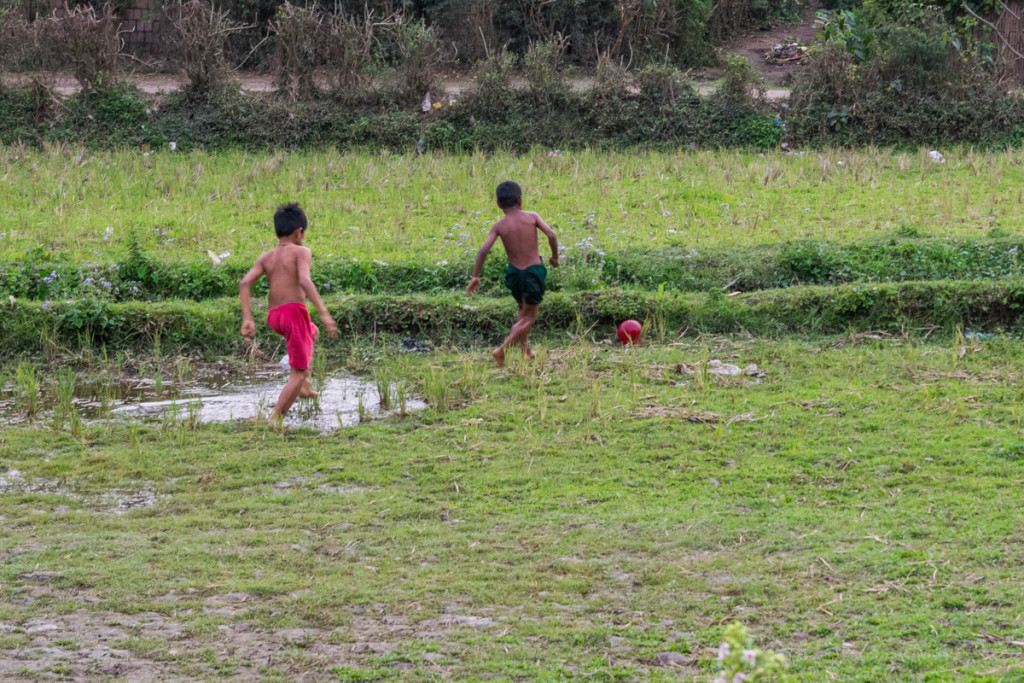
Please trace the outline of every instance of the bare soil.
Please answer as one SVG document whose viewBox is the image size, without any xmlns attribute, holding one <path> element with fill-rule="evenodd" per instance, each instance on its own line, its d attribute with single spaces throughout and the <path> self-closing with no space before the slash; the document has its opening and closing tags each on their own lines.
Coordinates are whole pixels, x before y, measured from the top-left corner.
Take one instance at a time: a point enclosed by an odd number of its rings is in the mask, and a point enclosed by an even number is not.
<svg viewBox="0 0 1024 683">
<path fill-rule="evenodd" d="M 87 608 L 61 614 L 43 608 L 44 615 L 21 623 L 0 623 L 0 636 L 17 637 L 26 643 L 0 660 L 0 681 L 60 671 L 69 680 L 185 681 L 211 677 L 240 681 L 260 681 L 266 677 L 259 669 L 275 669 L 295 681 L 319 681 L 338 680 L 329 670 L 337 665 L 361 666 L 364 655 L 387 654 L 401 647 L 412 648 L 412 643 L 432 642 L 434 652 L 423 651 L 416 665 L 429 667 L 441 676 L 447 668 L 443 662 L 458 660 L 463 648 L 455 642 L 468 630 L 487 630 L 497 626 L 501 618 L 448 613 L 437 619 L 414 622 L 401 615 L 390 615 L 375 609 L 353 614 L 348 626 L 334 629 L 305 628 L 267 631 L 246 623 L 245 614 L 259 601 L 246 593 L 230 593 L 205 597 L 189 592 L 159 596 L 154 600 L 168 605 L 168 614 L 149 612 L 127 614 L 101 609 L 99 598 L 87 590 L 70 591 L 52 588 L 44 578 L 25 586 L 16 602 L 20 606 L 55 603 L 80 605 Z M 199 639 L 173 614 L 192 615 L 197 611 L 222 624 L 217 625 L 218 636 Z M 235 662 L 237 666 L 214 668 L 204 653 L 212 653 L 221 661 Z M 407 662 L 398 668 L 412 668 Z"/>
<path fill-rule="evenodd" d="M 770 30 L 751 30 L 738 35 L 722 48 L 723 52 L 746 57 L 756 69 L 760 71 L 770 91 L 778 91 L 773 86 L 790 87 L 803 65 L 797 63 L 781 64 L 771 64 L 766 61 L 766 54 L 775 46 L 793 42 L 809 45 L 813 42 L 820 29 L 815 22 L 817 11 L 822 8 L 819 0 L 808 0 L 807 6 L 801 13 L 799 22 L 792 24 L 782 24 L 773 26 Z"/>
</svg>

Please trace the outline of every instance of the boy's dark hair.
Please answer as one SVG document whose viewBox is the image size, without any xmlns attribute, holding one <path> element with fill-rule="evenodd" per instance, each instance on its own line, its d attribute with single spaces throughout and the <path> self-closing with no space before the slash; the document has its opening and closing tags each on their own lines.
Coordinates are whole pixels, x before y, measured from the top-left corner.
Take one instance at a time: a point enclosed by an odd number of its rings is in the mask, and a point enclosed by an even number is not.
<svg viewBox="0 0 1024 683">
<path fill-rule="evenodd" d="M 500 208 L 506 209 L 514 207 L 521 202 L 522 195 L 522 191 L 520 187 L 517 183 L 510 181 L 504 181 L 498 185 L 496 192 L 497 202 Z"/>
<path fill-rule="evenodd" d="M 307 218 L 304 212 L 297 203 L 291 203 L 280 206 L 274 214 L 274 221 L 275 233 L 279 238 L 286 237 L 292 234 L 297 230 L 305 230 L 308 225 Z"/>
</svg>

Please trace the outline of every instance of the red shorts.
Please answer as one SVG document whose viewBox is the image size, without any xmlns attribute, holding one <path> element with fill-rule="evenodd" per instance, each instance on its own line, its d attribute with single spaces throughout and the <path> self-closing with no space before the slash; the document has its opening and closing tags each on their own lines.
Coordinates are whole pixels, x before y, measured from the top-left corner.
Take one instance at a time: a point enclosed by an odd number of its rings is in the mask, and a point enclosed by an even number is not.
<svg viewBox="0 0 1024 683">
<path fill-rule="evenodd" d="M 301 303 L 289 303 L 271 309 L 268 313 L 267 323 L 275 332 L 285 337 L 290 366 L 298 370 L 309 370 L 315 339 L 318 333 L 318 329 L 312 322 L 305 304 Z"/>
</svg>

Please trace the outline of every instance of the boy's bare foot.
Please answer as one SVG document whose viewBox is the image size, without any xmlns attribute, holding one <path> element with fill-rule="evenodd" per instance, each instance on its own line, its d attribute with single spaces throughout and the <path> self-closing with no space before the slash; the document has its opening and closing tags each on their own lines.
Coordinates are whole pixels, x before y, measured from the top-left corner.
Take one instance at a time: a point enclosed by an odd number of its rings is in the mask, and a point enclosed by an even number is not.
<svg viewBox="0 0 1024 683">
<path fill-rule="evenodd" d="M 319 396 L 319 392 L 314 391 L 311 386 L 308 380 L 303 382 L 303 383 L 296 398 L 303 399 L 310 399 L 315 398 Z"/>
<path fill-rule="evenodd" d="M 498 368 L 502 368 L 505 363 L 505 351 L 504 347 L 500 347 L 492 353 Z"/>
<path fill-rule="evenodd" d="M 536 356 L 536 352 L 530 348 L 523 349 L 523 354 L 526 359 L 534 359 Z"/>
</svg>

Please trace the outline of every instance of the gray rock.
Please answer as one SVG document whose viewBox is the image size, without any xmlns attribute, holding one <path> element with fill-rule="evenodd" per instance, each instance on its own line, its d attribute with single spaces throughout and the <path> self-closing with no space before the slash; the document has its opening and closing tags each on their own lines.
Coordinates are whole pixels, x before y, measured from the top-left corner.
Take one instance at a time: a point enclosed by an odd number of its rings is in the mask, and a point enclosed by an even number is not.
<svg viewBox="0 0 1024 683">
<path fill-rule="evenodd" d="M 687 657 L 680 653 L 676 652 L 665 652 L 656 654 L 656 661 L 659 666 L 666 667 L 683 667 L 688 665 L 690 661 Z"/>
<path fill-rule="evenodd" d="M 451 618 L 451 624 L 469 626 L 475 628 L 486 628 L 494 625 L 494 620 L 487 617 L 456 615 Z"/>
<path fill-rule="evenodd" d="M 363 642 L 353 644 L 350 651 L 356 654 L 388 654 L 396 649 L 396 645 L 390 643 L 374 642 Z"/>
<path fill-rule="evenodd" d="M 306 630 L 302 629 L 287 629 L 276 632 L 275 636 L 285 642 L 306 642 L 308 634 Z"/>
</svg>

